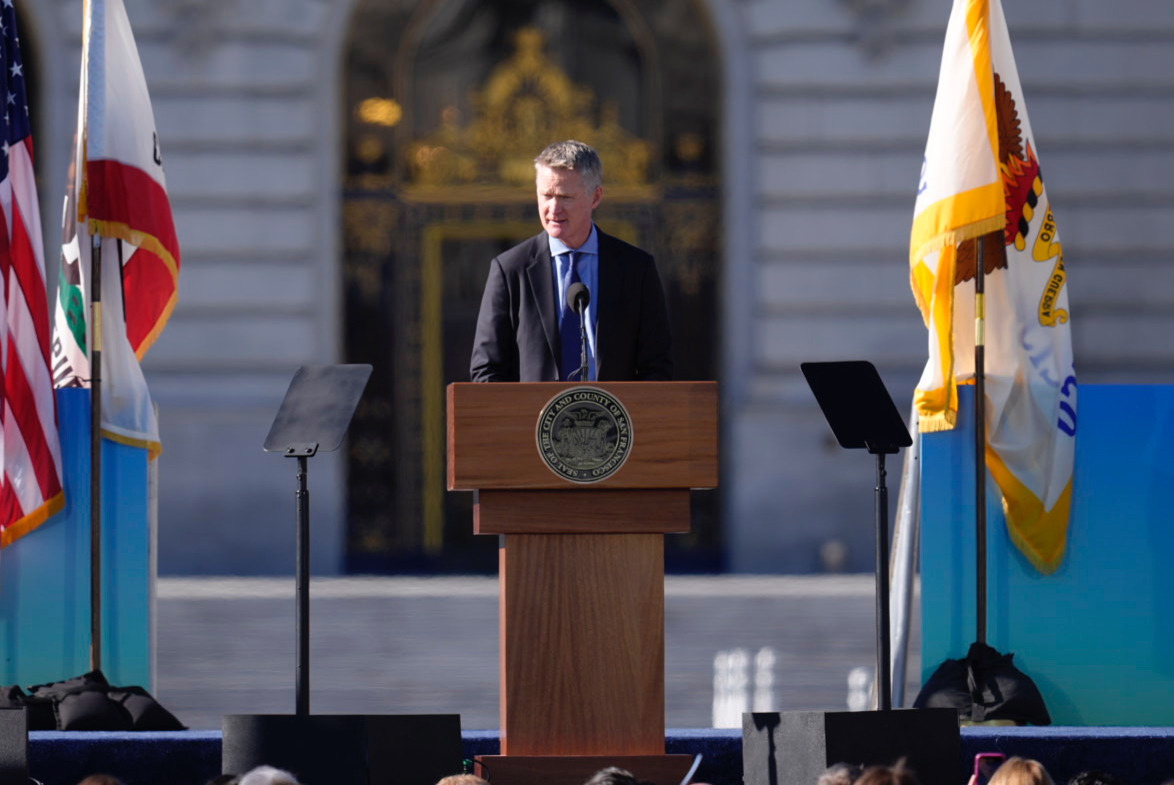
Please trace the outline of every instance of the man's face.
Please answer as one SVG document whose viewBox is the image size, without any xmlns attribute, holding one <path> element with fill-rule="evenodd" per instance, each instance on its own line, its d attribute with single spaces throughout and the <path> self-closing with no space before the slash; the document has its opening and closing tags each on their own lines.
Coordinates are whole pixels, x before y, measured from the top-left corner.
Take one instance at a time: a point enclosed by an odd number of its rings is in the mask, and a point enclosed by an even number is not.
<svg viewBox="0 0 1174 785">
<path fill-rule="evenodd" d="M 571 170 L 538 167 L 536 181 L 538 210 L 543 227 L 548 234 L 559 239 L 571 248 L 578 248 L 587 240 L 591 231 L 593 210 L 600 204 L 603 194 L 602 185 L 591 191 L 580 174 Z"/>
</svg>

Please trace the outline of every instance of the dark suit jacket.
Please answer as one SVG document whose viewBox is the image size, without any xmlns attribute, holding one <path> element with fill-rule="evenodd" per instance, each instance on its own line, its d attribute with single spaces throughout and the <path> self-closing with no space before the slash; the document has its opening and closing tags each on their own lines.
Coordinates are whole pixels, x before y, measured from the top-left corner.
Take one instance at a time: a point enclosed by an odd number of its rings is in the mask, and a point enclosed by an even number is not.
<svg viewBox="0 0 1174 785">
<path fill-rule="evenodd" d="M 471 380 L 477 382 L 558 381 L 558 361 L 561 351 L 548 236 L 542 232 L 492 260 L 482 300 L 471 359 Z M 596 372 L 599 381 L 668 380 L 672 377 L 671 341 L 664 295 L 652 255 L 599 231 L 599 293 L 596 344 Z"/>
</svg>

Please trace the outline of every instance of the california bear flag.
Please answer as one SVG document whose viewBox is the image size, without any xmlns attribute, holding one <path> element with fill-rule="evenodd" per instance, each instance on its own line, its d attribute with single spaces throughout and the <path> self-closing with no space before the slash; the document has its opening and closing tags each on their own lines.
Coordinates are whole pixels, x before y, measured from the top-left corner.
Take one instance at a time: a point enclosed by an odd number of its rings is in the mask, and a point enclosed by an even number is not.
<svg viewBox="0 0 1174 785">
<path fill-rule="evenodd" d="M 102 411 L 104 436 L 159 451 L 159 439 L 155 415 L 139 362 L 163 329 L 176 303 L 180 252 L 167 193 L 160 148 L 144 74 L 122 0 L 87 0 L 84 8 L 83 51 L 76 141 L 63 222 L 64 234 L 53 352 L 55 386 L 89 386 L 91 353 L 97 335 L 102 353 Z M 96 331 L 91 319 L 91 243 L 94 235 L 102 238 L 101 329 Z"/>
</svg>

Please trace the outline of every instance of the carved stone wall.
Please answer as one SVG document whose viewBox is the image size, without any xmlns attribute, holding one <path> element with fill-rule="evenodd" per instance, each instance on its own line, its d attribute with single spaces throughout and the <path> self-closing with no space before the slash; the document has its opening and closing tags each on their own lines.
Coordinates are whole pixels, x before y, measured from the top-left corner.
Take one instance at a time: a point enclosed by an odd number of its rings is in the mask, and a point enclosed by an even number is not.
<svg viewBox="0 0 1174 785">
<path fill-rule="evenodd" d="M 907 401 L 925 358 L 925 335 L 906 282 L 909 223 L 938 70 L 949 3 L 881 0 L 886 45 L 874 51 L 864 42 L 870 5 L 848 0 L 698 0 L 705 14 L 690 18 L 666 0 L 643 17 L 677 43 L 660 51 L 661 75 L 696 57 L 698 41 L 717 41 L 713 76 L 703 84 L 670 85 L 653 115 L 676 118 L 658 131 L 641 103 L 617 102 L 619 124 L 640 139 L 663 139 L 650 155 L 650 182 L 665 182 L 666 167 L 687 187 L 690 173 L 722 172 L 720 207 L 669 199 L 655 220 L 636 202 L 609 216 L 619 224 L 655 223 L 661 261 L 684 291 L 714 289 L 714 313 L 683 328 L 718 335 L 723 414 L 723 546 L 729 567 L 747 572 L 822 570 L 821 553 L 841 554 L 845 570 L 871 569 L 871 468 L 835 446 L 796 368 L 803 359 L 864 358 L 876 361 L 897 402 Z M 345 359 L 345 331 L 380 324 L 343 308 L 345 288 L 392 326 L 378 350 L 392 356 L 413 340 L 410 287 L 424 280 L 408 269 L 405 287 L 386 287 L 381 259 L 401 241 L 434 248 L 450 240 L 410 234 L 403 223 L 410 209 L 427 213 L 422 220 L 533 223 L 527 203 L 472 202 L 468 207 L 355 199 L 339 188 L 357 174 L 379 172 L 406 122 L 391 104 L 370 103 L 362 130 L 386 134 L 383 148 L 367 144 L 364 159 L 342 114 L 347 33 L 358 0 L 215 0 L 197 20 L 186 0 L 127 0 L 152 95 L 184 257 L 177 312 L 144 364 L 164 432 L 159 494 L 160 568 L 166 573 L 287 573 L 293 570 L 292 476 L 286 463 L 259 450 L 271 418 L 297 365 Z M 1174 38 L 1174 5 L 1162 0 L 1004 2 L 1042 167 L 1065 244 L 1077 365 L 1083 382 L 1174 382 L 1174 343 L 1152 339 L 1169 333 L 1174 307 L 1173 225 L 1167 219 L 1174 196 L 1174 90 L 1167 77 Z M 39 54 L 38 161 L 47 254 L 52 267 L 67 160 L 75 119 L 81 17 L 79 0 L 21 2 L 23 34 Z M 311 467 L 316 572 L 343 569 L 346 473 L 340 454 L 324 454 Z M 376 426 L 351 441 L 376 458 L 401 446 L 372 439 L 406 411 L 392 404 L 372 414 Z M 721 276 L 711 280 L 680 244 L 693 231 L 720 250 Z M 468 97 L 428 84 L 421 134 L 436 130 L 444 106 Z M 382 63 L 393 47 L 387 37 L 374 37 L 358 53 Z M 372 97 L 387 97 L 394 86 L 371 70 Z M 441 285 L 472 287 L 461 265 Z M 433 1 L 399 0 L 404 18 Z M 704 105 L 716 105 L 716 124 L 705 124 Z M 566 49 L 561 39 L 548 38 L 547 52 Z M 493 64 L 469 84 L 484 85 Z M 455 122 L 469 125 L 470 103 Z"/>
</svg>

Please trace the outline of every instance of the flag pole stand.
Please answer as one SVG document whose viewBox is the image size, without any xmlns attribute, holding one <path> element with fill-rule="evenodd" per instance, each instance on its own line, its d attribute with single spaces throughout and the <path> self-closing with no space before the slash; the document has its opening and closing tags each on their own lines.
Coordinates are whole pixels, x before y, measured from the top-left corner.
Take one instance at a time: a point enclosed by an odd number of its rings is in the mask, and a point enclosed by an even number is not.
<svg viewBox="0 0 1174 785">
<path fill-rule="evenodd" d="M 102 540 L 101 479 L 101 428 L 102 406 L 101 383 L 102 311 L 101 292 L 102 236 L 96 233 L 91 236 L 92 247 L 91 260 L 91 337 L 90 387 L 91 409 L 90 457 L 90 521 L 91 525 L 90 564 L 91 624 L 90 671 L 101 671 L 102 625 L 102 592 L 101 585 L 102 571 L 101 548 Z"/>
<path fill-rule="evenodd" d="M 976 610 L 975 638 L 964 658 L 945 660 L 923 685 L 914 703 L 914 707 L 949 706 L 956 708 L 959 719 L 974 724 L 1004 721 L 1007 717 L 1002 713 L 1008 702 L 1014 702 L 1017 722 L 1046 725 L 1051 722 L 1043 698 L 1033 681 L 1010 662 L 1012 655 L 1004 655 L 988 644 L 988 556 L 986 436 L 985 425 L 985 259 L 987 242 L 999 242 L 997 253 L 1003 254 L 1002 231 L 975 238 L 975 270 L 974 435 Z M 997 690 L 989 686 L 997 682 Z"/>
</svg>

